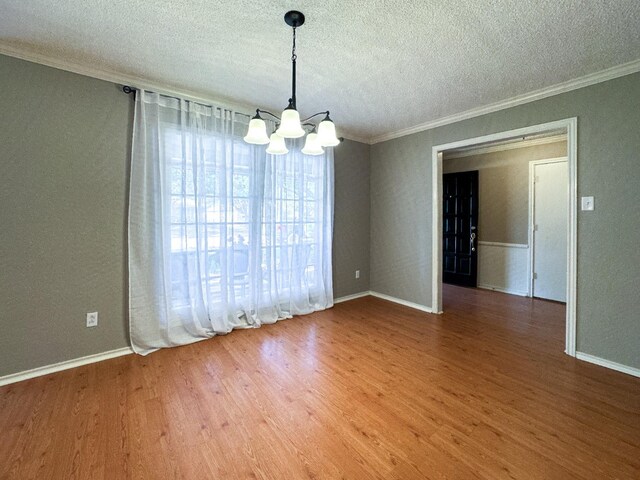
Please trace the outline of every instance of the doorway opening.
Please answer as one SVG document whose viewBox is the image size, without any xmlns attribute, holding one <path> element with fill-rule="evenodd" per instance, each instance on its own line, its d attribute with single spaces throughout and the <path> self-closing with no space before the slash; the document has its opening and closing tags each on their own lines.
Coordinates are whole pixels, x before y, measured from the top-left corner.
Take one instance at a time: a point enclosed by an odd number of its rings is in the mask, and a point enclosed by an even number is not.
<svg viewBox="0 0 640 480">
<path fill-rule="evenodd" d="M 565 134 L 542 134 L 488 145 L 472 146 L 443 152 L 443 283 L 492 290 L 508 294 L 566 302 L 567 194 L 567 139 Z"/>
<path fill-rule="evenodd" d="M 435 146 L 432 151 L 433 162 L 432 189 L 433 195 L 432 284 L 433 312 L 442 313 L 442 281 L 478 287 L 478 274 L 485 283 L 482 287 L 501 291 L 500 287 L 492 286 L 488 280 L 490 272 L 487 268 L 492 265 L 491 252 L 508 247 L 527 274 L 509 293 L 546 298 L 566 303 L 565 353 L 575 357 L 576 288 L 577 211 L 577 118 L 563 120 Z M 529 201 L 524 214 L 520 215 L 527 224 L 524 232 L 514 233 L 520 239 L 511 243 L 493 241 L 483 234 L 482 213 L 478 214 L 478 204 L 482 204 L 482 195 L 478 196 L 477 172 L 467 167 L 465 175 L 456 175 L 464 171 L 460 157 L 471 156 L 465 152 L 482 150 L 515 148 L 523 139 L 530 142 L 563 139 L 566 155 L 542 159 L 528 164 L 529 174 L 522 177 Z M 557 202 L 558 196 L 562 197 L 562 192 L 566 192 L 567 202 Z M 460 164 L 457 171 L 451 169 L 454 160 Z M 564 248 L 557 249 L 560 240 L 564 240 Z M 448 169 L 443 170 L 443 159 Z M 545 271 L 536 278 L 534 274 Z M 497 230 L 494 224 L 489 230 Z"/>
</svg>

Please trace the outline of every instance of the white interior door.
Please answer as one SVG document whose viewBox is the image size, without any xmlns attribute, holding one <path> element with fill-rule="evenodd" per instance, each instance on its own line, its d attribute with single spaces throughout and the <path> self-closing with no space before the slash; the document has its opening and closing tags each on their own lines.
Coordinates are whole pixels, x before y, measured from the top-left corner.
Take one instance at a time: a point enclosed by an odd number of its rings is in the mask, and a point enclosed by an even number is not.
<svg viewBox="0 0 640 480">
<path fill-rule="evenodd" d="M 568 206 L 568 166 L 566 160 L 549 163 L 534 163 L 533 168 L 533 265 L 533 296 L 557 301 L 566 302 L 567 260 Z"/>
</svg>

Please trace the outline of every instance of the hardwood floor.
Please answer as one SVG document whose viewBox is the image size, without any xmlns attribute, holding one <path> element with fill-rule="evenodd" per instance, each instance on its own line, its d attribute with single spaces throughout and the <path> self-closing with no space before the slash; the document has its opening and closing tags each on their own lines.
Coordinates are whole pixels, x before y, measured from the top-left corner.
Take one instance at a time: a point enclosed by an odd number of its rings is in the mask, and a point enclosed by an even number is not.
<svg viewBox="0 0 640 480">
<path fill-rule="evenodd" d="M 564 305 L 494 293 L 446 286 L 444 294 L 445 315 L 431 315 L 370 297 L 339 304 L 331 310 L 289 320 L 255 330 L 245 330 L 184 347 L 162 350 L 147 357 L 127 356 L 14 384 L 0 388 L 0 478 L 5 479 L 226 479 L 505 479 L 640 479 L 640 379 L 564 356 Z"/>
</svg>

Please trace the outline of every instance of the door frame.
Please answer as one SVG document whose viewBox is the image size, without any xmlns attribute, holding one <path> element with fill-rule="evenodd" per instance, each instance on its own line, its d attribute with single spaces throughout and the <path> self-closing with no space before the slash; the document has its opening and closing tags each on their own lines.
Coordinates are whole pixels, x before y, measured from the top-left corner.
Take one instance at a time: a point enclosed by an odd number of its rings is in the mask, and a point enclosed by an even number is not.
<svg viewBox="0 0 640 480">
<path fill-rule="evenodd" d="M 440 145 L 432 146 L 432 308 L 432 312 L 437 313 L 442 313 L 442 164 L 444 151 L 459 148 L 485 143 L 512 139 L 525 136 L 565 130 L 567 137 L 568 187 L 569 196 L 568 209 L 569 215 L 568 228 L 569 232 L 567 246 L 567 297 L 566 320 L 565 354 L 576 357 L 576 295 L 577 273 L 577 117 L 551 122 L 467 139 Z"/>
<path fill-rule="evenodd" d="M 559 157 L 546 159 L 534 160 L 529 162 L 529 181 L 528 179 L 529 195 L 528 222 L 528 242 L 529 246 L 528 259 L 528 296 L 533 297 L 533 285 L 534 281 L 533 274 L 533 266 L 535 250 L 534 239 L 534 222 L 535 200 L 534 171 L 536 165 L 556 163 L 568 163 L 568 158 L 566 157 Z M 567 228 L 567 240 L 569 240 L 570 230 L 568 221 Z M 569 192 L 567 192 L 567 207 L 569 207 Z"/>
</svg>

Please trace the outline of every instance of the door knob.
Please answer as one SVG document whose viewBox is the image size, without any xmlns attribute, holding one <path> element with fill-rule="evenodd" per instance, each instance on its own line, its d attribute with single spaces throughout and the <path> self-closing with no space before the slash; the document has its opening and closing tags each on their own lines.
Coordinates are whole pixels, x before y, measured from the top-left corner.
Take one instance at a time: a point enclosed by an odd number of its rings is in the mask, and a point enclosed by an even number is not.
<svg viewBox="0 0 640 480">
<path fill-rule="evenodd" d="M 470 239 L 471 251 L 474 252 L 476 251 L 475 244 L 476 233 L 474 232 L 472 232 L 470 236 Z"/>
</svg>

